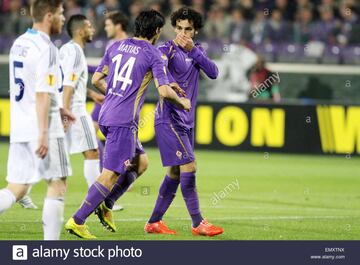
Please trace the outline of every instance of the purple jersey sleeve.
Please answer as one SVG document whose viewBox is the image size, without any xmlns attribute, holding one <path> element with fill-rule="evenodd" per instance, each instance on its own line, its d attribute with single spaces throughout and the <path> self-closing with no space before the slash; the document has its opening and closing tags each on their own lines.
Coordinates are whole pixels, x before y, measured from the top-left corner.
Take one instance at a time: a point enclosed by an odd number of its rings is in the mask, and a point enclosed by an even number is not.
<svg viewBox="0 0 360 265">
<path fill-rule="evenodd" d="M 174 79 L 167 66 L 166 67 L 166 71 L 169 82 L 170 83 L 176 83 L 176 80 Z"/>
<path fill-rule="evenodd" d="M 96 72 L 97 66 L 89 65 L 88 66 L 88 73 L 92 74 Z"/>
<path fill-rule="evenodd" d="M 156 87 L 164 85 L 169 84 L 168 71 L 167 72 L 166 61 L 162 58 L 161 57 L 161 52 L 158 50 L 154 48 L 154 51 L 151 62 L 151 67 Z"/>
<path fill-rule="evenodd" d="M 171 56 L 171 51 L 173 50 L 171 45 L 172 44 L 168 42 L 158 47 L 159 50 L 162 55 L 162 57 L 165 61 L 166 71 L 168 79 L 170 83 L 176 83 L 176 81 L 170 72 L 168 68 L 169 59 Z"/>
<path fill-rule="evenodd" d="M 111 49 L 107 49 L 100 63 L 96 69 L 95 72 L 98 72 L 103 74 L 107 76 L 109 73 L 110 58 L 109 54 Z"/>
<path fill-rule="evenodd" d="M 198 44 L 196 44 L 193 48 L 188 54 L 189 57 L 196 61 L 196 62 L 199 66 L 209 78 L 214 79 L 216 79 L 218 75 L 218 69 L 215 63 L 209 59 L 206 53 L 202 47 Z"/>
</svg>

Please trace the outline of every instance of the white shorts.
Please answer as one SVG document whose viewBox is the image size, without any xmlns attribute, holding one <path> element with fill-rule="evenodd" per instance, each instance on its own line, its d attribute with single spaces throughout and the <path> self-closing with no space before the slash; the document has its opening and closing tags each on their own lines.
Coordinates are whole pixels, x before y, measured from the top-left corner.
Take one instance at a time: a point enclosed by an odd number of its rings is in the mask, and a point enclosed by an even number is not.
<svg viewBox="0 0 360 265">
<path fill-rule="evenodd" d="M 66 134 L 66 140 L 68 149 L 70 154 L 82 153 L 82 152 L 90 150 L 94 150 L 98 148 L 98 142 L 97 144 L 96 134 L 92 119 L 89 114 L 84 115 L 76 117 L 76 123 L 72 124 L 69 130 Z"/>
<path fill-rule="evenodd" d="M 37 145 L 37 141 L 32 142 L 10 143 L 7 170 L 7 182 L 18 184 L 30 184 L 35 183 L 43 179 L 48 180 L 52 180 L 66 177 L 72 174 L 68 155 L 64 141 L 64 138 L 57 138 L 53 139 L 49 139 L 48 148 L 48 154 L 44 159 L 40 159 L 36 154 Z"/>
</svg>

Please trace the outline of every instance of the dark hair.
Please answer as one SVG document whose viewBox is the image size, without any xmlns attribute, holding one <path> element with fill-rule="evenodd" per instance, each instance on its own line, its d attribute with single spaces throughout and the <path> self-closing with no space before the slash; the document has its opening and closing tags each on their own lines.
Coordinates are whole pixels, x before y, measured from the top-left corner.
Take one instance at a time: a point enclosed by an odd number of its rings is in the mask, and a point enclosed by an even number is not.
<svg viewBox="0 0 360 265">
<path fill-rule="evenodd" d="M 55 13 L 58 8 L 63 4 L 63 1 L 61 0 L 35 0 L 32 2 L 31 9 L 31 14 L 35 23 L 40 22 L 42 22 L 44 17 L 48 12 Z"/>
<path fill-rule="evenodd" d="M 112 11 L 107 14 L 105 19 L 107 19 L 111 20 L 114 25 L 116 25 L 120 24 L 124 32 L 125 30 L 126 32 L 129 23 L 129 19 L 128 18 L 125 14 L 120 11 Z"/>
<path fill-rule="evenodd" d="M 143 37 L 149 40 L 153 38 L 156 34 L 156 29 L 161 28 L 165 25 L 165 18 L 158 12 L 154 10 L 149 10 L 147 11 L 143 11 L 136 17 L 135 22 L 135 29 L 134 36 L 137 37 Z"/>
<path fill-rule="evenodd" d="M 77 15 L 72 15 L 67 23 L 66 27 L 68 35 L 72 38 L 75 31 L 76 30 L 84 25 L 84 21 L 88 19 L 87 18 L 85 15 L 79 14 L 75 14 Z"/>
<path fill-rule="evenodd" d="M 179 20 L 187 20 L 191 23 L 193 24 L 195 30 L 198 30 L 202 28 L 203 26 L 203 20 L 202 15 L 198 12 L 190 8 L 186 7 L 183 7 L 171 14 L 171 23 L 173 27 L 176 27 L 176 22 Z"/>
</svg>

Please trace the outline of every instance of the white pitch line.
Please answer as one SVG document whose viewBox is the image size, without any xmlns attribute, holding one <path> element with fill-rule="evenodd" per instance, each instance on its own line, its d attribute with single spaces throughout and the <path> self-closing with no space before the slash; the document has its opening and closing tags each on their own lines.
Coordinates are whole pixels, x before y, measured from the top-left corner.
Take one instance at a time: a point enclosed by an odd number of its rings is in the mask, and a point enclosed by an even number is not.
<svg viewBox="0 0 360 265">
<path fill-rule="evenodd" d="M 263 216 L 251 217 L 245 216 L 243 217 L 229 217 L 211 218 L 211 220 L 218 221 L 250 221 L 271 220 L 304 220 L 319 219 L 317 220 L 324 219 L 343 219 L 352 218 L 352 216 L 271 216 Z M 148 221 L 148 219 L 138 218 L 131 218 L 127 219 L 117 219 L 114 221 L 121 222 L 144 222 Z M 170 221 L 189 221 L 192 219 L 190 218 L 169 218 Z M 91 221 L 95 222 L 99 222 L 96 220 L 91 220 Z"/>
<path fill-rule="evenodd" d="M 321 211 L 353 211 L 356 209 L 336 208 L 331 208 L 311 207 L 306 207 L 308 206 L 300 207 L 295 206 L 293 207 L 277 207 L 255 206 L 239 206 L 233 207 L 235 206 L 217 205 L 214 206 L 210 205 L 201 205 L 201 208 L 218 209 L 232 209 L 239 210 L 244 209 L 265 210 L 282 210 L 286 211 L 288 210 L 292 210 Z M 124 206 L 125 208 L 130 207 L 134 207 L 153 208 L 154 206 L 155 205 L 145 204 L 141 204 L 125 203 L 120 205 Z M 182 205 L 172 204 L 171 207 L 174 208 L 183 208 L 186 206 Z"/>
<path fill-rule="evenodd" d="M 312 220 L 337 219 L 360 218 L 360 216 L 258 216 L 254 217 L 246 216 L 241 217 L 229 217 L 211 218 L 212 221 L 248 221 L 275 220 L 273 221 L 280 220 Z M 145 218 L 123 218 L 121 219 L 116 219 L 113 221 L 120 222 L 146 222 L 149 220 Z M 23 220 L 20 222 L 9 220 L 0 220 L 0 223 L 36 223 L 41 221 Z M 169 221 L 190 221 L 190 218 L 168 218 Z M 97 220 L 87 220 L 87 222 L 100 222 Z"/>
</svg>

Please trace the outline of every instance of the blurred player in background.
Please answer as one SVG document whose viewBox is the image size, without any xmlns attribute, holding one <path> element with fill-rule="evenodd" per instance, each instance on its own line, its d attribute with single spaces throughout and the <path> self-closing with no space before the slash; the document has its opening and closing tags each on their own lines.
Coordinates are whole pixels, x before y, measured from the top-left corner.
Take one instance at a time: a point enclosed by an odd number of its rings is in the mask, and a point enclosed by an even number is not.
<svg viewBox="0 0 360 265">
<path fill-rule="evenodd" d="M 171 15 L 171 23 L 174 28 L 177 35 L 175 39 L 167 42 L 159 48 L 168 61 L 168 68 L 173 79 L 180 87 L 184 89 L 186 96 L 192 103 L 192 108 L 190 112 L 187 112 L 166 101 L 160 101 L 157 106 L 155 117 L 155 130 L 157 143 L 160 151 L 163 166 L 167 168 L 167 173 L 161 185 L 155 207 L 149 221 L 145 226 L 144 230 L 149 233 L 176 234 L 176 231 L 169 229 L 162 220 L 163 216 L 174 199 L 179 184 L 189 213 L 192 219 L 192 234 L 197 235 L 212 236 L 223 233 L 223 229 L 210 224 L 207 220 L 203 218 L 200 212 L 199 203 L 196 187 L 196 165 L 194 153 L 194 129 L 195 109 L 198 91 L 200 71 L 201 70 L 211 79 L 217 78 L 218 73 L 218 69 L 214 62 L 209 59 L 199 43 L 194 43 L 193 39 L 203 25 L 202 18 L 199 13 L 189 8 L 185 7 L 178 10 Z"/>
<path fill-rule="evenodd" d="M 278 84 L 280 80 L 279 73 L 273 73 L 265 66 L 265 62 L 264 58 L 260 55 L 257 56 L 257 61 L 253 68 L 251 69 L 249 78 L 251 83 L 250 98 L 253 102 L 254 100 L 261 101 L 272 101 L 278 103 L 281 101 L 280 91 L 279 88 L 279 84 Z"/>
<path fill-rule="evenodd" d="M 101 102 L 104 98 L 103 95 L 87 88 L 88 76 L 88 70 L 86 58 L 83 50 L 86 44 L 91 42 L 95 31 L 89 20 L 83 15 L 80 14 L 71 16 L 67 24 L 67 31 L 72 40 L 62 46 L 60 50 L 60 62 L 64 76 L 63 85 L 63 107 L 73 113 L 76 117 L 76 121 L 66 134 L 66 139 L 68 146 L 69 153 L 72 154 L 82 153 L 84 157 L 83 173 L 89 188 L 93 184 L 100 171 L 98 147 L 96 138 L 95 129 L 90 116 L 87 112 L 86 107 L 86 101 L 87 95 L 95 101 Z"/>
<path fill-rule="evenodd" d="M 47 181 L 48 189 L 44 202 L 42 218 L 45 240 L 55 240 L 59 239 L 62 225 L 64 208 L 64 197 L 66 190 L 66 177 L 72 174 L 69 165 L 69 160 L 64 141 L 64 132 L 75 119 L 71 113 L 64 109 L 60 109 L 59 101 L 60 101 L 58 90 L 62 88 L 62 80 L 58 50 L 50 39 L 50 35 L 61 33 L 62 28 L 65 19 L 63 15 L 63 0 L 36 0 L 32 2 L 31 11 L 33 22 L 33 28 L 17 38 L 11 48 L 9 57 L 10 75 L 11 128 L 7 178 L 8 186 L 0 191 L 0 213 L 9 208 L 27 192 L 29 186 L 43 178 Z"/>
<path fill-rule="evenodd" d="M 111 39 L 107 43 L 105 51 L 111 46 L 114 42 L 122 40 L 127 38 L 128 36 L 126 32 L 128 25 L 129 21 L 125 14 L 119 11 L 110 12 L 106 15 L 105 24 L 104 28 L 107 36 L 107 38 Z M 98 120 L 101 107 L 101 103 L 95 103 L 95 105 L 91 115 L 93 120 L 95 126 L 96 132 L 97 134 L 99 130 Z M 102 169 L 102 157 L 104 145 L 102 141 L 98 138 L 98 143 L 100 155 L 100 169 Z M 121 210 L 124 208 L 118 204 L 113 206 L 113 211 Z M 97 67 L 89 67 L 90 73 L 94 73 Z M 146 170 L 148 164 L 143 162 L 144 168 L 140 169 L 142 172 Z M 106 91 L 103 91 L 101 86 L 97 88 L 105 94 Z M 141 158 L 147 160 L 146 154 Z"/>
<path fill-rule="evenodd" d="M 106 52 L 92 80 L 95 85 L 106 77 L 108 86 L 104 103 L 101 109 L 99 120 L 100 129 L 106 138 L 104 153 L 104 159 L 103 170 L 95 183 L 89 189 L 87 197 L 77 212 L 66 223 L 65 228 L 71 233 L 83 238 L 94 238 L 84 223 L 88 216 L 100 205 L 99 209 L 103 211 L 102 216 L 108 219 L 111 206 L 128 188 L 137 176 L 136 164 L 137 148 L 142 148 L 138 140 L 137 129 L 140 111 L 144 101 L 147 87 L 153 76 L 160 95 L 183 109 L 190 110 L 190 101 L 185 98 L 179 98 L 169 85 L 169 81 L 166 74 L 166 66 L 157 49 L 153 46 L 160 36 L 161 30 L 165 23 L 164 17 L 158 12 L 152 10 L 141 12 L 135 21 L 135 37 L 114 43 Z M 108 227 L 114 231 L 115 225 Z"/>
</svg>

